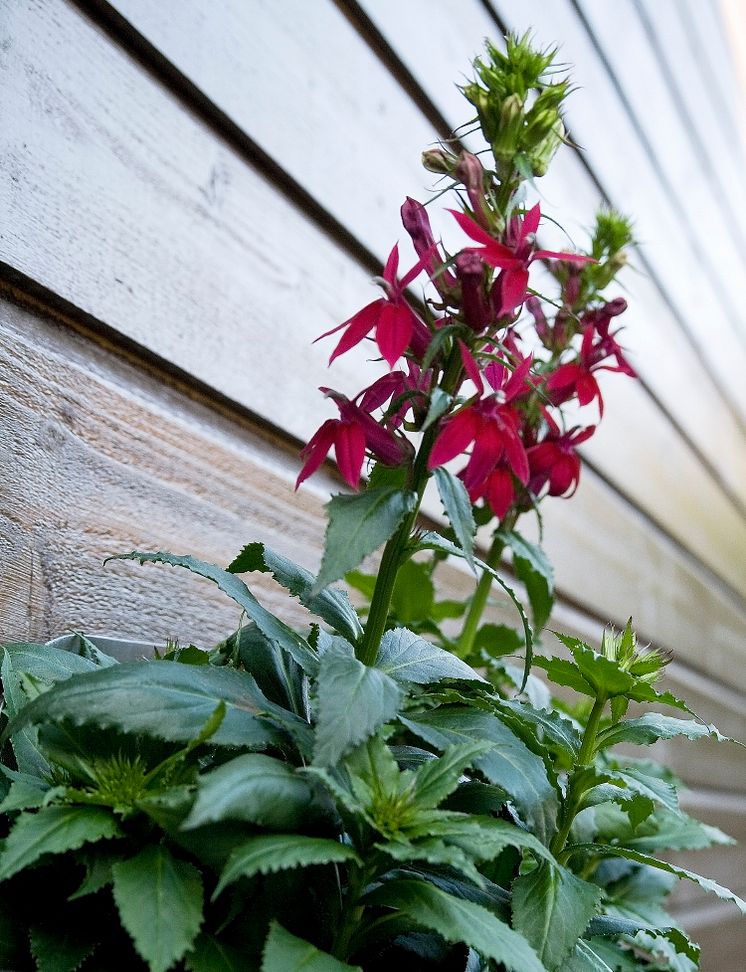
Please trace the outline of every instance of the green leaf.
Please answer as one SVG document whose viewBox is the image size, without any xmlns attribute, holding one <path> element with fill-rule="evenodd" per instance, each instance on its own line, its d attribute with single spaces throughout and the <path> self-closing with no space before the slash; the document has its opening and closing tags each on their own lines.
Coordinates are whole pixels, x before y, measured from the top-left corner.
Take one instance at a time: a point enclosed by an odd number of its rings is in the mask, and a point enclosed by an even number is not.
<svg viewBox="0 0 746 972">
<path fill-rule="evenodd" d="M 593 687 L 595 695 L 603 693 L 610 697 L 626 694 L 635 684 L 635 678 L 627 672 L 622 670 L 617 663 L 594 651 L 590 646 L 579 640 L 554 632 L 558 638 L 571 652 L 578 668 L 585 680 Z"/>
<path fill-rule="evenodd" d="M 536 836 L 508 821 L 490 817 L 438 811 L 427 820 L 422 819 L 424 815 L 413 825 L 407 828 L 407 836 L 411 839 L 417 839 L 424 835 L 440 837 L 445 841 L 460 847 L 476 860 L 490 860 L 496 858 L 507 846 L 531 851 L 537 859 L 546 861 L 554 867 L 558 864 L 549 850 Z"/>
<path fill-rule="evenodd" d="M 398 621 L 404 625 L 428 620 L 431 615 L 434 596 L 434 588 L 428 565 L 416 562 L 409 559 L 398 570 L 391 599 L 392 612 Z"/>
<path fill-rule="evenodd" d="M 321 951 L 311 944 L 291 934 L 275 921 L 272 921 L 265 945 L 261 972 L 362 972 L 361 967 L 347 965 L 327 953 Z"/>
<path fill-rule="evenodd" d="M 414 862 L 421 861 L 440 867 L 448 867 L 458 871 L 479 888 L 484 884 L 485 878 L 477 869 L 474 863 L 461 848 L 455 845 L 449 845 L 436 838 L 427 838 L 412 842 L 402 839 L 378 843 L 374 847 L 393 859 L 406 865 L 410 865 Z"/>
<path fill-rule="evenodd" d="M 525 586 L 531 608 L 534 626 L 538 631 L 545 625 L 550 616 L 554 600 L 554 576 L 552 567 L 541 546 L 528 541 L 516 531 L 499 530 L 498 534 L 513 552 L 513 565 L 517 577 Z"/>
<path fill-rule="evenodd" d="M 516 654 L 523 648 L 525 643 L 522 636 L 514 629 L 505 625 L 486 623 L 479 628 L 474 639 L 474 651 L 481 655 L 483 661 L 499 658 L 509 654 Z"/>
<path fill-rule="evenodd" d="M 321 567 L 313 592 L 319 592 L 326 586 L 344 576 L 389 539 L 407 515 L 415 510 L 417 505 L 417 494 L 389 486 L 352 495 L 340 494 L 333 497 L 326 506 L 329 518 Z"/>
<path fill-rule="evenodd" d="M 471 569 L 475 572 L 474 555 L 474 537 L 476 530 L 476 526 L 472 512 L 472 505 L 467 491 L 462 481 L 443 467 L 439 467 L 434 470 L 434 476 L 443 507 L 465 558 Z"/>
<path fill-rule="evenodd" d="M 456 656 L 404 628 L 396 628 L 386 632 L 382 638 L 375 666 L 398 681 L 420 684 L 427 684 L 445 679 L 462 679 L 484 681 L 478 673 Z"/>
<path fill-rule="evenodd" d="M 307 813 L 313 795 L 309 784 L 295 774 L 292 767 L 277 759 L 262 754 L 244 754 L 199 777 L 197 797 L 190 814 L 182 826 L 187 829 L 224 818 L 244 820 L 275 830 L 293 830 L 299 826 Z"/>
<path fill-rule="evenodd" d="M 276 581 L 313 613 L 324 620 L 337 632 L 350 641 L 356 641 L 362 633 L 360 621 L 345 592 L 337 589 L 327 588 L 316 595 L 311 594 L 316 580 L 311 572 L 276 553 L 262 543 L 257 542 L 247 545 L 228 567 L 229 573 L 258 572 L 270 572 Z"/>
<path fill-rule="evenodd" d="M 319 766 L 333 766 L 350 749 L 374 733 L 376 729 L 395 716 L 402 701 L 402 691 L 390 676 L 376 668 L 367 666 L 354 657 L 351 648 L 348 654 L 338 643 L 333 643 L 325 652 L 321 660 L 318 682 L 318 714 L 313 763 Z"/>
<path fill-rule="evenodd" d="M 549 710 L 537 708 L 529 703 L 518 700 L 499 700 L 497 704 L 499 709 L 508 719 L 514 728 L 516 719 L 518 727 L 528 725 L 541 730 L 541 741 L 543 745 L 554 747 L 567 755 L 574 761 L 579 753 L 582 742 L 581 732 L 571 719 L 555 709 Z"/>
<path fill-rule="evenodd" d="M 523 628 L 526 652 L 524 666 L 523 678 L 520 691 L 524 690 L 529 674 L 533 657 L 533 633 L 522 604 L 515 593 L 500 576 L 496 570 L 482 561 L 475 558 L 474 563 L 483 571 L 488 572 L 509 597 L 519 614 Z M 417 545 L 418 549 L 433 549 L 455 556 L 465 558 L 464 551 L 454 544 L 434 532 L 426 532 L 420 538 Z"/>
<path fill-rule="evenodd" d="M 96 807 L 50 806 L 33 813 L 21 813 L 5 841 L 0 858 L 0 881 L 5 880 L 14 874 L 34 863 L 44 854 L 57 854 L 76 849 L 88 842 L 119 836 L 120 831 L 115 819 L 108 810 Z"/>
<path fill-rule="evenodd" d="M 184 964 L 188 972 L 249 972 L 245 954 L 239 950 L 205 933 L 201 933 L 197 938 L 192 949 L 184 958 Z"/>
<path fill-rule="evenodd" d="M 533 752 L 496 716 L 468 708 L 452 707 L 423 713 L 405 718 L 400 715 L 400 720 L 417 735 L 441 750 L 451 744 L 480 741 L 492 742 L 495 747 L 476 760 L 475 764 L 491 783 L 498 785 L 510 796 L 522 818 L 534 833 L 546 844 L 554 833 L 558 803 L 557 790 L 547 774 L 547 769 L 542 758 Z"/>
<path fill-rule="evenodd" d="M 97 943 L 88 930 L 77 928 L 67 929 L 50 927 L 46 924 L 42 926 L 32 926 L 29 930 L 29 936 L 31 951 L 36 963 L 37 972 L 75 972 L 96 949 Z"/>
<path fill-rule="evenodd" d="M 617 966 L 612 967 L 600 956 L 592 945 L 582 939 L 576 945 L 572 953 L 565 963 L 564 972 L 617 972 Z M 637 969 L 636 961 L 632 968 Z"/>
<path fill-rule="evenodd" d="M 631 848 L 613 845 L 590 843 L 592 844 L 578 844 L 567 847 L 572 853 L 581 852 L 604 857 L 620 857 L 664 871 L 697 884 L 705 890 L 735 904 L 743 914 L 746 914 L 746 902 L 733 892 L 711 880 L 686 869 L 639 852 Z"/>
<path fill-rule="evenodd" d="M 369 602 L 372 599 L 377 579 L 377 574 L 366 574 L 356 570 L 348 572 L 345 576 L 346 584 L 362 593 Z"/>
<path fill-rule="evenodd" d="M 73 675 L 94 670 L 99 666 L 89 658 L 50 645 L 23 643 L 12 643 L 4 646 L 6 655 L 12 662 L 14 670 L 27 674 L 48 683 L 54 683 L 68 678 Z"/>
<path fill-rule="evenodd" d="M 166 662 L 131 662 L 73 677 L 57 685 L 28 705 L 7 727 L 6 734 L 14 733 L 28 723 L 69 720 L 77 725 L 90 724 L 115 727 L 125 732 L 144 733 L 169 741 L 188 742 L 198 734 L 221 702 L 226 704 L 225 718 L 210 742 L 219 745 L 261 748 L 282 742 L 282 736 L 276 728 L 259 717 L 272 709 L 250 675 L 226 667 L 192 666 Z"/>
<path fill-rule="evenodd" d="M 601 888 L 580 879 L 565 868 L 548 866 L 545 862 L 529 873 L 518 877 L 513 884 L 513 925 L 530 943 L 549 972 L 561 969 L 585 930 L 597 907 L 601 894 Z"/>
<path fill-rule="evenodd" d="M 438 386 L 433 392 L 430 399 L 430 403 L 426 417 L 421 430 L 424 432 L 448 410 L 453 399 L 449 394 Z"/>
<path fill-rule="evenodd" d="M 136 950 L 148 965 L 151 972 L 166 972 L 191 948 L 202 923 L 203 891 L 199 871 L 189 863 L 174 858 L 164 845 L 146 846 L 136 857 L 113 865 L 113 893 L 122 924 L 133 940 Z"/>
<path fill-rule="evenodd" d="M 112 560 L 137 560 L 141 563 L 160 563 L 184 568 L 213 582 L 243 610 L 265 636 L 285 649 L 308 674 L 314 674 L 318 661 L 303 638 L 262 606 L 239 577 L 214 565 L 186 556 L 175 555 L 165 552 L 144 552 L 134 551 L 106 559 L 105 564 Z"/>
<path fill-rule="evenodd" d="M 526 940 L 484 907 L 456 897 L 431 884 L 409 879 L 396 879 L 385 884 L 366 896 L 366 902 L 372 905 L 397 908 L 419 925 L 435 931 L 450 943 L 465 943 L 484 956 L 504 965 L 510 972 L 545 972 L 544 966 Z"/>
<path fill-rule="evenodd" d="M 33 778 L 33 782 L 29 779 L 22 778 L 13 781 L 8 792 L 0 805 L 0 813 L 7 813 L 13 811 L 35 809 L 42 806 L 47 800 L 50 789 L 41 779 Z M 64 794 L 64 787 L 57 787 L 55 793 Z"/>
<path fill-rule="evenodd" d="M 456 789 L 464 770 L 469 766 L 481 755 L 492 748 L 492 743 L 476 741 L 446 747 L 440 757 L 427 761 L 417 769 L 414 777 L 415 799 L 418 808 L 425 809 L 435 808 Z"/>
<path fill-rule="evenodd" d="M 78 863 L 85 864 L 86 874 L 78 888 L 68 897 L 69 901 L 77 900 L 90 894 L 94 894 L 113 881 L 112 866 L 123 859 L 122 853 L 108 852 L 99 846 L 82 851 L 77 856 Z"/>
<path fill-rule="evenodd" d="M 350 846 L 331 839 L 294 834 L 277 834 L 253 837 L 233 850 L 222 873 L 213 897 L 217 897 L 227 886 L 242 877 L 251 877 L 257 874 L 268 874 L 283 870 L 320 864 L 353 862 L 358 864 L 362 863 L 355 850 Z"/>
<path fill-rule="evenodd" d="M 735 840 L 716 827 L 705 824 L 678 811 L 674 812 L 659 810 L 644 823 L 646 824 L 624 839 L 624 846 L 647 853 L 664 850 L 691 850 L 702 849 L 715 845 L 735 844 Z"/>
<path fill-rule="evenodd" d="M 612 771 L 615 779 L 621 780 L 630 791 L 647 797 L 664 807 L 674 812 L 678 811 L 678 794 L 674 784 L 661 776 L 646 771 L 644 764 L 614 768 Z"/>
<path fill-rule="evenodd" d="M 707 737 L 720 741 L 733 741 L 724 736 L 712 725 L 706 725 L 693 720 L 684 720 L 655 713 L 648 713 L 638 718 L 620 722 L 605 729 L 598 736 L 598 750 L 622 743 L 631 743 L 637 745 L 650 745 L 661 739 L 669 739 L 681 736 L 694 740 Z"/>
<path fill-rule="evenodd" d="M 594 698 L 596 694 L 595 689 L 584 677 L 575 663 L 568 660 L 554 657 L 534 656 L 533 664 L 544 670 L 549 681 L 559 685 L 569 687 L 580 693 Z"/>
<path fill-rule="evenodd" d="M 45 753 L 39 748 L 38 731 L 34 728 L 24 728 L 12 739 L 12 748 L 18 770 L 22 773 L 39 780 L 47 781 L 52 773 Z M 8 718 L 12 721 L 29 701 L 23 688 L 22 673 L 16 670 L 11 652 L 7 651 L 3 656 L 0 668 L 3 686 L 3 707 Z"/>
</svg>

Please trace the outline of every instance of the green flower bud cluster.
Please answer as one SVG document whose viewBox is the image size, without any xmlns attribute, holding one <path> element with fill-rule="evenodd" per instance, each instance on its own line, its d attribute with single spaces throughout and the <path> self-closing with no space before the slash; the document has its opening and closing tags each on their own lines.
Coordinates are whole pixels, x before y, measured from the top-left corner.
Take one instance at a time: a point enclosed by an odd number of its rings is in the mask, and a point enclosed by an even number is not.
<svg viewBox="0 0 746 972">
<path fill-rule="evenodd" d="M 588 285 L 597 292 L 604 290 L 612 281 L 628 260 L 628 248 L 635 243 L 631 220 L 612 209 L 602 209 L 597 213 L 590 254 L 597 262 L 584 268 L 584 276 Z"/>
<path fill-rule="evenodd" d="M 638 644 L 637 637 L 632 628 L 631 618 L 622 632 L 618 632 L 611 626 L 604 631 L 601 646 L 601 654 L 607 659 L 616 663 L 621 670 L 630 674 L 639 682 L 652 684 L 661 677 L 663 669 L 670 660 L 670 655 L 650 646 L 643 647 Z"/>
<path fill-rule="evenodd" d="M 566 136 L 561 114 L 562 105 L 570 90 L 569 79 L 551 80 L 553 62 L 557 53 L 557 48 L 540 51 L 531 46 L 527 33 L 524 37 L 507 36 L 505 54 L 487 41 L 485 59 L 476 58 L 474 65 L 478 79 L 462 88 L 465 97 L 475 106 L 483 133 L 492 150 L 500 179 L 509 179 L 514 170 L 536 177 L 544 175 L 556 151 Z"/>
</svg>

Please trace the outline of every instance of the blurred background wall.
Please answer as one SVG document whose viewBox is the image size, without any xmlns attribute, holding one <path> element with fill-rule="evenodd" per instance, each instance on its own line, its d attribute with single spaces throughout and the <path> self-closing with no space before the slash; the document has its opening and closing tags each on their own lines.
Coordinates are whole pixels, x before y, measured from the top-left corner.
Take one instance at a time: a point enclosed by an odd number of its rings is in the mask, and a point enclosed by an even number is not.
<svg viewBox="0 0 746 972">
<path fill-rule="evenodd" d="M 42 639 L 72 629 L 152 639 L 172 637 L 209 644 L 231 630 L 237 618 L 217 593 L 177 575 L 124 565 L 101 569 L 105 555 L 136 547 L 164 548 L 227 563 L 248 540 L 260 539 L 314 568 L 324 532 L 321 504 L 337 482 L 334 471 L 293 495 L 298 448 L 330 413 L 315 388 L 327 382 L 327 347 L 310 341 L 372 298 L 369 281 L 400 232 L 397 209 L 407 193 L 424 200 L 433 179 L 419 167 L 419 152 L 469 117 L 457 88 L 486 37 L 532 28 L 542 44 L 558 44 L 578 83 L 567 116 L 575 148 L 565 148 L 539 187 L 549 210 L 581 246 L 596 206 L 609 202 L 634 217 L 640 247 L 623 281 L 630 306 L 624 340 L 642 380 L 606 380 L 607 415 L 585 454 L 587 466 L 576 498 L 546 503 L 546 545 L 556 568 L 561 598 L 552 624 L 596 641 L 605 622 L 623 623 L 631 612 L 642 637 L 674 651 L 669 681 L 705 719 L 746 740 L 746 320 L 746 189 L 739 94 L 744 10 L 738 1 L 656 0 L 115 0 L 0 0 L 0 455 L 2 459 L 0 637 Z M 691 811 L 746 841 L 746 763 L 737 749 L 711 744 L 662 751 L 688 782 Z M 706 898 L 693 886 L 680 889 L 677 912 L 704 949 L 705 972 L 736 972 L 744 967 L 746 927 L 724 903 Z M 745 849 L 722 848 L 685 857 L 692 867 L 746 892 Z M 334 371 L 334 387 L 355 392 L 367 382 L 364 353 L 344 356 Z M 454 568 L 446 583 L 465 589 L 466 580 Z"/>
</svg>

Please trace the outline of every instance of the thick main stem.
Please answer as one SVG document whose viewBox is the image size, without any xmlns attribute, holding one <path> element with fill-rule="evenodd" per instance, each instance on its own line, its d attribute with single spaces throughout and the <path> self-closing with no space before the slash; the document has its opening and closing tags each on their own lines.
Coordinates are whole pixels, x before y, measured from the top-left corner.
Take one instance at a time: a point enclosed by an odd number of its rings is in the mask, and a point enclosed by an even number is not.
<svg viewBox="0 0 746 972">
<path fill-rule="evenodd" d="M 356 656 L 363 664 L 374 665 L 388 618 L 392 595 L 398 571 L 402 563 L 419 510 L 429 477 L 428 461 L 437 432 L 437 426 L 433 426 L 425 432 L 415 461 L 412 476 L 412 490 L 416 493 L 417 499 L 413 509 L 404 519 L 400 526 L 385 546 L 372 598 L 367 621 L 361 638 L 356 648 Z M 440 387 L 449 394 L 453 394 L 459 383 L 462 370 L 460 355 L 457 349 L 452 352 Z"/>
<path fill-rule="evenodd" d="M 417 500 L 412 511 L 406 515 L 402 523 L 386 545 L 379 568 L 368 617 L 362 637 L 356 649 L 356 656 L 363 664 L 372 665 L 375 661 L 388 618 L 392 594 L 398 572 L 416 520 L 429 475 L 427 463 L 434 437 L 434 429 L 426 433 L 416 459 L 413 472 L 413 490 L 417 496 Z"/>
</svg>

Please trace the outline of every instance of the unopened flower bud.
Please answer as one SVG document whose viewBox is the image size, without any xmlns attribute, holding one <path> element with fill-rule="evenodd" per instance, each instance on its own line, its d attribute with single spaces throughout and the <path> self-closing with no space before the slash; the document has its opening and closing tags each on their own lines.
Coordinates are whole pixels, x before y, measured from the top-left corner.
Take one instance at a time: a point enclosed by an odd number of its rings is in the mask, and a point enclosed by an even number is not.
<svg viewBox="0 0 746 972">
<path fill-rule="evenodd" d="M 440 174 L 452 175 L 458 162 L 458 157 L 454 154 L 442 148 L 429 149 L 422 152 L 421 160 L 424 167 L 429 171 Z"/>
<path fill-rule="evenodd" d="M 478 158 L 469 152 L 463 151 L 460 156 L 455 172 L 456 177 L 463 183 L 467 191 L 471 207 L 478 223 L 486 230 L 490 228 L 485 207 L 484 174 L 484 169 Z"/>
<path fill-rule="evenodd" d="M 441 295 L 446 297 L 456 285 L 456 279 L 450 271 L 442 270 L 435 241 L 427 212 L 424 206 L 418 201 L 408 196 L 401 208 L 402 224 L 412 240 L 413 245 L 420 259 L 427 259 L 426 268 L 429 276 Z"/>
<path fill-rule="evenodd" d="M 527 157 L 533 173 L 536 178 L 545 175 L 549 165 L 565 137 L 565 130 L 561 119 L 557 119 L 555 125 L 542 141 L 529 152 Z"/>
<path fill-rule="evenodd" d="M 487 328 L 491 319 L 490 308 L 484 292 L 485 266 L 477 253 L 471 252 L 462 252 L 456 258 L 456 274 L 461 284 L 462 299 L 461 304 L 463 315 L 466 322 L 476 333 L 480 333 Z"/>
</svg>

